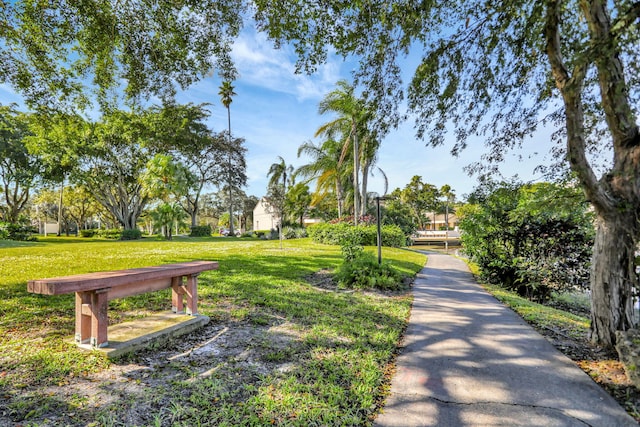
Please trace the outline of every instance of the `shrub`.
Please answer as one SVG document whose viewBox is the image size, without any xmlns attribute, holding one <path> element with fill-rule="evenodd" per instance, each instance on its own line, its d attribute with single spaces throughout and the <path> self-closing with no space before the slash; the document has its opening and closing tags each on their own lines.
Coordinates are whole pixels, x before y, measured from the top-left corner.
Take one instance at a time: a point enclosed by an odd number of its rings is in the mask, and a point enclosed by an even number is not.
<svg viewBox="0 0 640 427">
<path fill-rule="evenodd" d="M 592 215 L 588 210 L 581 192 L 573 187 L 544 183 L 525 185 L 514 183 L 490 184 L 477 190 L 470 198 L 471 203 L 459 209 L 462 214 L 461 227 L 463 231 L 461 238 L 465 253 L 479 265 L 481 280 L 516 291 L 520 295 L 533 300 L 543 301 L 549 298 L 551 291 L 562 292 L 587 288 L 589 281 L 589 266 L 594 232 Z"/>
<path fill-rule="evenodd" d="M 95 236 L 96 234 L 96 230 L 94 229 L 82 229 L 84 230 L 80 230 L 80 233 L 81 237 L 90 238 Z"/>
<path fill-rule="evenodd" d="M 364 252 L 364 248 L 357 242 L 362 239 L 361 232 L 357 227 L 350 227 L 340 244 L 344 262 L 337 269 L 335 275 L 339 286 L 347 288 L 358 289 L 368 289 L 375 288 L 385 290 L 397 290 L 402 286 L 401 277 L 398 273 L 394 271 L 388 262 L 379 264 L 376 257 L 369 253 Z"/>
<path fill-rule="evenodd" d="M 119 239 L 121 238 L 122 230 L 118 229 L 98 229 L 96 235 L 99 237 L 109 239 Z"/>
<path fill-rule="evenodd" d="M 363 254 L 364 247 L 360 244 L 361 238 L 359 231 L 356 227 L 350 227 L 344 235 L 344 236 L 340 242 L 341 250 L 345 264 L 351 262 Z"/>
<path fill-rule="evenodd" d="M 140 230 L 136 228 L 137 229 L 126 229 L 122 231 L 121 235 L 120 240 L 138 240 L 142 238 L 142 234 Z"/>
<path fill-rule="evenodd" d="M 384 290 L 397 290 L 402 288 L 402 278 L 391 266 L 388 262 L 378 263 L 376 258 L 373 254 L 362 252 L 352 260 L 343 262 L 337 269 L 335 275 L 339 286 L 348 288 L 359 289 L 369 289 L 374 288 Z"/>
<path fill-rule="evenodd" d="M 306 230 L 304 227 L 296 226 L 288 226 L 283 228 L 283 238 L 286 239 L 290 239 L 303 238 L 307 236 Z"/>
<path fill-rule="evenodd" d="M 192 226 L 190 236 L 193 237 L 210 237 L 212 234 L 212 229 L 210 225 L 207 225 L 203 226 Z"/>
<path fill-rule="evenodd" d="M 0 222 L 0 239 L 6 240 L 25 241 L 35 241 L 36 237 L 32 235 L 38 232 L 36 228 L 30 225 L 22 223 L 18 223 Z"/>
<path fill-rule="evenodd" d="M 321 223 L 308 227 L 308 234 L 314 242 L 320 243 L 337 245 L 346 239 L 351 239 L 357 235 L 356 243 L 365 246 L 372 246 L 377 244 L 377 225 L 361 225 L 355 226 L 345 223 Z M 407 237 L 398 226 L 392 225 L 385 225 L 381 227 L 382 243 L 383 246 L 396 247 L 401 247 L 406 245 Z"/>
<path fill-rule="evenodd" d="M 277 230 L 275 229 L 271 229 L 267 238 L 269 240 L 275 240 L 279 239 L 279 234 Z"/>
</svg>

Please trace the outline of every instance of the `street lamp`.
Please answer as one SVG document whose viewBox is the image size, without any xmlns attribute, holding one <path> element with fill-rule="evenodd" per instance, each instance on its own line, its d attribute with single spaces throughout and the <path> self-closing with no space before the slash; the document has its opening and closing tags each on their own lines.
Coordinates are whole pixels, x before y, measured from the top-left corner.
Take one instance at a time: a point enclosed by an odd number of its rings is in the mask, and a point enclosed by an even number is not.
<svg viewBox="0 0 640 427">
<path fill-rule="evenodd" d="M 383 197 L 375 197 L 376 202 L 377 222 L 377 238 L 378 260 L 378 264 L 381 265 L 382 261 L 381 247 L 382 247 L 381 224 L 381 217 L 380 200 L 389 200 L 394 197 L 381 196 Z"/>
</svg>

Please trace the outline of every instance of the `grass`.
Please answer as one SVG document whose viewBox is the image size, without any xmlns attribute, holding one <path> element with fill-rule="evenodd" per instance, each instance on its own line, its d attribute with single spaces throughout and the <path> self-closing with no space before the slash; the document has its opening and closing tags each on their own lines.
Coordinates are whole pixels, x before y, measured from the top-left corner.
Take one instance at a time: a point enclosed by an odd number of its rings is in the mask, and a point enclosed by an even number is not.
<svg viewBox="0 0 640 427">
<path fill-rule="evenodd" d="M 507 305 L 522 317 L 529 323 L 539 328 L 544 328 L 561 332 L 573 338 L 582 338 L 587 336 L 589 328 L 589 320 L 587 317 L 576 315 L 568 311 L 560 310 L 550 306 L 536 303 L 518 295 L 516 293 L 496 285 L 482 284 L 484 288 L 500 301 Z M 582 300 L 579 301 L 571 300 L 571 295 L 566 294 L 560 295 L 554 294 L 555 298 L 568 305 L 573 304 L 585 304 Z M 471 262 L 467 262 L 468 266 L 475 277 L 479 277 L 479 270 L 477 265 Z"/>
<path fill-rule="evenodd" d="M 486 284 L 482 286 L 498 299 L 510 307 L 524 319 L 529 323 L 533 324 L 539 328 L 544 328 L 559 332 L 573 338 L 580 338 L 584 337 L 588 334 L 589 326 L 589 319 L 585 317 L 576 315 L 569 312 L 533 302 L 514 293 L 498 286 Z"/>
<path fill-rule="evenodd" d="M 65 415 L 65 425 L 129 425 L 126 416 L 136 407 L 145 412 L 144 425 L 368 425 L 385 392 L 385 374 L 407 321 L 412 299 L 408 293 L 385 294 L 370 292 L 331 292 L 311 286 L 304 278 L 320 270 L 335 268 L 341 261 L 339 246 L 316 245 L 307 239 L 287 241 L 281 251 L 279 241 L 250 240 L 227 238 L 178 238 L 171 242 L 150 239 L 128 242 L 75 238 L 45 238 L 33 243 L 0 243 L 0 393 L 7 403 L 0 403 L 0 422 L 4 410 L 14 422 L 24 425 L 48 425 L 46 419 L 71 413 L 77 418 Z M 296 336 L 283 344 L 271 341 L 268 334 L 250 343 L 261 351 L 265 362 L 282 364 L 291 368 L 265 373 L 229 359 L 204 378 L 194 365 L 174 363 L 169 366 L 176 374 L 170 378 L 168 388 L 145 386 L 143 381 L 133 383 L 141 388 L 137 393 L 123 395 L 113 402 L 100 402 L 89 409 L 86 396 L 79 395 L 73 399 L 61 399 L 47 390 L 107 371 L 112 363 L 99 354 L 82 352 L 67 341 L 74 329 L 74 295 L 44 296 L 26 293 L 26 282 L 31 279 L 187 261 L 195 259 L 220 261 L 219 270 L 202 273 L 199 282 L 199 312 L 211 317 L 213 323 L 231 322 L 264 329 L 276 323 L 286 323 Z M 168 290 L 111 301 L 109 311 L 110 323 L 130 320 L 147 313 L 171 308 Z M 383 248 L 383 257 L 404 275 L 413 276 L 424 265 L 425 255 L 399 249 Z"/>
</svg>

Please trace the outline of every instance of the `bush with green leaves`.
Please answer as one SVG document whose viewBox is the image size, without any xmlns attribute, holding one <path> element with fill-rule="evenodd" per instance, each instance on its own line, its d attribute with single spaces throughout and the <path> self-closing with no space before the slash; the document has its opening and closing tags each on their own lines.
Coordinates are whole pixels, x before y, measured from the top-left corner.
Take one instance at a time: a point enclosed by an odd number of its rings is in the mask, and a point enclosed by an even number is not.
<svg viewBox="0 0 640 427">
<path fill-rule="evenodd" d="M 142 238 L 142 233 L 139 229 L 135 228 L 137 229 L 126 229 L 122 230 L 120 238 L 120 240 L 138 240 Z"/>
<path fill-rule="evenodd" d="M 469 199 L 470 203 L 460 209 L 462 234 L 461 238 L 465 253 L 478 264 L 482 280 L 516 291 L 521 295 L 536 300 L 546 300 L 553 291 L 561 292 L 577 289 L 585 289 L 589 282 L 589 271 L 594 231 L 592 216 L 581 192 L 573 187 L 544 183 L 529 185 L 514 183 L 493 183 L 476 190 Z"/>
<path fill-rule="evenodd" d="M 212 229 L 210 225 L 206 225 L 204 226 L 192 226 L 191 229 L 190 236 L 193 237 L 210 237 L 212 234 Z"/>
<path fill-rule="evenodd" d="M 287 226 L 283 227 L 283 238 L 286 239 L 291 239 L 302 238 L 307 237 L 307 233 L 305 228 L 300 226 Z"/>
<path fill-rule="evenodd" d="M 363 246 L 359 243 L 360 237 L 357 232 L 358 230 L 354 227 L 350 229 L 351 233 L 347 234 L 340 243 L 341 248 L 341 252 L 345 263 L 349 263 L 352 262 L 362 255 L 364 250 Z"/>
<path fill-rule="evenodd" d="M 271 229 L 268 234 L 267 237 L 268 240 L 278 240 L 279 238 L 279 234 L 278 230 L 274 229 Z"/>
<path fill-rule="evenodd" d="M 36 237 L 33 235 L 37 232 L 36 228 L 32 226 L 25 223 L 20 223 L 0 222 L 0 240 L 28 241 L 35 241 Z"/>
<path fill-rule="evenodd" d="M 354 289 L 367 289 L 396 290 L 402 288 L 402 277 L 386 262 L 379 264 L 377 258 L 372 254 L 364 251 L 364 247 L 358 243 L 362 238 L 358 227 L 352 227 L 345 235 L 340 243 L 343 262 L 336 270 L 335 277 L 340 287 Z"/>
<path fill-rule="evenodd" d="M 81 237 L 88 238 L 94 237 L 96 234 L 96 230 L 94 229 L 81 229 L 80 232 Z"/>
<path fill-rule="evenodd" d="M 122 229 L 117 229 L 113 228 L 115 229 L 101 229 L 97 230 L 96 235 L 101 238 L 117 240 L 121 238 L 122 233 Z"/>
<path fill-rule="evenodd" d="M 398 290 L 403 288 L 402 277 L 392 269 L 389 263 L 385 262 L 378 264 L 376 257 L 372 254 L 366 252 L 351 262 L 346 262 L 340 265 L 336 270 L 335 277 L 341 287 L 356 289 L 367 289 Z"/>
<path fill-rule="evenodd" d="M 353 232 L 358 236 L 357 243 L 364 246 L 372 246 L 377 245 L 377 225 L 360 225 L 356 226 L 343 222 L 333 224 L 329 223 L 316 224 L 307 228 L 308 234 L 314 242 L 326 244 L 338 245 L 347 238 L 351 238 Z M 382 245 L 390 247 L 401 247 L 406 245 L 407 237 L 399 227 L 394 225 L 383 225 L 381 229 Z"/>
</svg>

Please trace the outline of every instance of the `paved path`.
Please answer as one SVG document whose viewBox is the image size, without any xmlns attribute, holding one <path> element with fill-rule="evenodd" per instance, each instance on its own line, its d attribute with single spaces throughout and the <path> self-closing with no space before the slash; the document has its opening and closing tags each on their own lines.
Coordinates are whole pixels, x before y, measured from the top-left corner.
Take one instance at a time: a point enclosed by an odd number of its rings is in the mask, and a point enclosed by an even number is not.
<svg viewBox="0 0 640 427">
<path fill-rule="evenodd" d="M 464 262 L 448 255 L 429 253 L 428 262 L 415 281 L 413 306 L 409 324 L 384 412 L 377 418 L 374 425 L 407 427 L 418 426 L 594 426 L 613 427 L 638 425 L 617 403 L 570 360 L 557 350 L 518 316 L 481 288 L 469 272 Z"/>
</svg>

